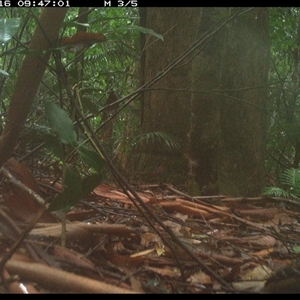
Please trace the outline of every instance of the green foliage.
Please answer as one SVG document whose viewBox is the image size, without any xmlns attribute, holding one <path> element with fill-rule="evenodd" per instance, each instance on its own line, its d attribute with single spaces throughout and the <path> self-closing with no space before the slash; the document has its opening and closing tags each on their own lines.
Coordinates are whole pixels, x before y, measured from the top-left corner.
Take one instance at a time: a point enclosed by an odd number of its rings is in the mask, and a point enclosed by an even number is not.
<svg viewBox="0 0 300 300">
<path fill-rule="evenodd" d="M 300 200 L 300 171 L 299 169 L 289 168 L 291 169 L 286 169 L 279 177 L 279 183 L 280 187 L 265 187 L 263 190 L 262 195 L 266 195 L 278 197 L 291 198 L 289 197 L 294 198 Z"/>
<path fill-rule="evenodd" d="M 2 46 L 12 39 L 12 38 L 17 32 L 19 28 L 20 24 L 20 19 L 18 18 L 11 18 L 7 19 L 0 19 L 0 42 L 2 45 Z M 0 68 L 0 74 L 5 77 L 9 77 L 9 73 L 4 70 L 1 70 Z"/>
<path fill-rule="evenodd" d="M 84 162 L 87 166 L 93 169 L 97 172 L 100 173 L 103 171 L 104 165 L 104 161 L 100 155 L 98 153 L 91 149 L 85 146 L 79 146 L 78 148 L 78 152 L 80 156 Z"/>
<path fill-rule="evenodd" d="M 0 43 L 4 44 L 5 43 L 9 41 L 17 32 L 19 28 L 20 24 L 20 18 L 12 18 L 8 19 L 0 19 Z"/>
<path fill-rule="evenodd" d="M 159 145 L 163 146 L 164 145 L 169 149 L 178 150 L 180 149 L 180 145 L 176 139 L 171 135 L 167 133 L 163 132 L 150 132 L 148 133 L 144 133 L 137 136 L 133 139 L 132 144 L 134 147 L 138 147 L 142 145 L 143 144 L 152 144 Z"/>
<path fill-rule="evenodd" d="M 261 195 L 269 196 L 280 197 L 289 198 L 290 194 L 281 188 L 279 187 L 264 187 L 262 191 Z"/>
<path fill-rule="evenodd" d="M 75 166 L 66 165 L 65 170 L 65 172 L 63 180 L 63 192 L 59 194 L 55 198 L 51 203 L 48 209 L 51 211 L 61 209 L 66 212 L 76 205 L 80 199 L 81 189 L 81 180 L 79 172 L 73 167 Z"/>
<path fill-rule="evenodd" d="M 292 247 L 292 251 L 297 254 L 299 254 L 300 252 L 300 246 L 299 245 L 295 245 Z"/>
<path fill-rule="evenodd" d="M 63 192 L 55 197 L 49 207 L 50 212 L 51 211 L 60 209 L 66 212 L 78 203 L 78 201 L 92 191 L 103 179 L 103 170 L 105 166 L 102 157 L 93 150 L 81 145 L 77 147 L 75 147 L 77 143 L 76 133 L 71 120 L 64 110 L 53 103 L 45 101 L 44 103 L 46 116 L 53 131 L 57 133 L 61 143 L 73 148 L 78 152 L 83 161 L 89 168 L 94 169 L 97 173 L 91 173 L 82 180 L 80 174 L 76 169 L 76 167 L 65 163 L 65 157 L 61 158 L 64 166 L 63 187 Z M 61 149 L 57 143 L 57 139 L 50 139 L 50 145 L 54 150 L 57 148 Z M 58 150 L 55 150 L 59 153 L 58 158 L 62 155 Z"/>
<path fill-rule="evenodd" d="M 45 109 L 45 113 L 49 123 L 53 131 L 55 131 L 58 135 L 59 136 L 62 143 L 68 146 L 75 146 L 77 138 L 74 126 L 73 125 L 72 121 L 68 116 L 65 111 L 55 104 L 51 102 L 47 101 L 44 102 Z"/>
<path fill-rule="evenodd" d="M 300 117 L 299 113 L 300 107 L 300 71 L 299 67 L 300 51 L 300 44 L 299 40 L 300 32 L 300 17 L 299 19 L 300 9 L 297 7 L 269 8 L 269 17 L 271 44 L 271 57 L 272 59 L 270 77 L 270 97 L 268 103 L 268 114 L 269 128 L 267 145 L 266 168 L 271 177 L 276 177 L 286 169 L 292 167 L 299 168 L 300 148 Z"/>
</svg>

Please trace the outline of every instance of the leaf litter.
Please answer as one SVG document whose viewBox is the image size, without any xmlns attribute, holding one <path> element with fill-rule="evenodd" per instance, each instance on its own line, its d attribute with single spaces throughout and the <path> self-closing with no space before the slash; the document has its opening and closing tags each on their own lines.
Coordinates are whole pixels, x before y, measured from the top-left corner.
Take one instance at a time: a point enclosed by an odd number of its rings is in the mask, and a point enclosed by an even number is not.
<svg viewBox="0 0 300 300">
<path fill-rule="evenodd" d="M 67 247 L 61 247 L 61 226 L 58 215 L 54 216 L 46 211 L 21 242 L 19 247 L 11 253 L 1 272 L 1 293 L 185 293 L 190 294 L 256 293 L 261 292 L 266 281 L 278 268 L 286 266 L 296 259 L 300 250 L 299 202 L 287 199 L 266 196 L 249 198 L 243 197 L 230 197 L 223 195 L 192 197 L 185 194 L 183 188 L 165 184 L 137 185 L 133 187 L 143 201 L 167 227 L 173 231 L 175 237 L 185 245 L 185 250 L 158 224 L 150 226 L 147 219 L 138 211 L 126 193 L 113 184 L 103 183 L 67 213 Z M 7 254 L 38 210 L 38 206 L 31 195 L 3 177 L 1 195 L 3 200 L 0 206 L 0 248 L 2 260 Z M 12 160 L 5 166 L 15 179 L 25 186 L 46 198 L 51 192 L 51 183 L 33 177 L 25 166 Z M 205 268 L 201 267 L 194 256 L 204 264 Z M 57 182 L 56 189 L 62 189 Z"/>
</svg>

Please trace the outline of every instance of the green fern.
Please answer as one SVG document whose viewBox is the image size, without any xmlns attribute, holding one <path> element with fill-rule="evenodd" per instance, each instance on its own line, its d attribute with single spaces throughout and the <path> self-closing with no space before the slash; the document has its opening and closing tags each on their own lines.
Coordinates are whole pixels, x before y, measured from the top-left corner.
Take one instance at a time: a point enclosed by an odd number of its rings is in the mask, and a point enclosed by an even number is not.
<svg viewBox="0 0 300 300">
<path fill-rule="evenodd" d="M 289 168 L 291 169 L 287 169 L 278 177 L 280 187 L 267 187 L 263 188 L 262 195 L 276 196 L 277 197 L 292 198 L 300 200 L 299 195 L 300 197 L 300 171 L 299 169 Z"/>
<path fill-rule="evenodd" d="M 278 187 L 275 187 L 272 186 L 268 187 L 264 187 L 262 191 L 261 195 L 268 196 L 280 197 L 289 198 L 289 193 L 284 190 L 282 188 Z"/>
<path fill-rule="evenodd" d="M 279 178 L 279 179 L 281 183 L 282 184 L 287 186 L 298 192 L 300 192 L 300 170 L 298 169 L 291 168 L 284 171 Z"/>
<path fill-rule="evenodd" d="M 145 133 L 141 134 L 134 138 L 132 142 L 133 146 L 138 146 L 142 144 L 142 143 L 149 144 L 149 143 L 156 144 L 163 144 L 165 145 L 170 149 L 180 150 L 180 145 L 176 140 L 176 138 L 169 134 L 162 132 L 148 132 L 150 133 Z"/>
</svg>

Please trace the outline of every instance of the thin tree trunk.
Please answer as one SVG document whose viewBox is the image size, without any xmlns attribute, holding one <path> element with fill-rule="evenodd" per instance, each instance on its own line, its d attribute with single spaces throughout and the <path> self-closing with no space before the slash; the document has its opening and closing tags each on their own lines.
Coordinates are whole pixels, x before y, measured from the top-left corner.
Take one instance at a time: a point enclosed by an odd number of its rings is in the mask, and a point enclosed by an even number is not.
<svg viewBox="0 0 300 300">
<path fill-rule="evenodd" d="M 14 148 L 16 144 L 21 130 L 25 122 L 45 71 L 47 62 L 52 52 L 46 50 L 55 47 L 58 39 L 59 31 L 67 11 L 67 8 L 44 8 L 42 12 L 29 46 L 29 50 L 33 50 L 39 52 L 39 54 L 32 53 L 27 55 L 22 63 L 10 102 L 6 123 L 2 134 L 0 138 L 0 166 L 9 158 L 12 156 Z M 44 55 L 41 51 L 45 51 Z"/>
</svg>

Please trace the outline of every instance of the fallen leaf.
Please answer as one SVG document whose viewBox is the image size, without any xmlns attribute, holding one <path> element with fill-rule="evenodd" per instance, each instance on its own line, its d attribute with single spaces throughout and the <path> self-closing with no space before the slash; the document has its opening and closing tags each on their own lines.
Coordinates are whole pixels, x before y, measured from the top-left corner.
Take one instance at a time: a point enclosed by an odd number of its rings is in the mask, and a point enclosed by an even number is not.
<svg viewBox="0 0 300 300">
<path fill-rule="evenodd" d="M 163 268 L 159 268 L 147 266 L 145 268 L 148 270 L 150 270 L 158 274 L 163 276 L 174 277 L 180 277 L 181 275 L 181 273 L 179 269 L 175 267 L 169 267 L 167 266 Z"/>
<path fill-rule="evenodd" d="M 200 271 L 196 273 L 195 273 L 188 278 L 187 281 L 193 284 L 201 284 L 205 285 L 212 284 L 212 281 L 210 276 L 209 276 L 205 273 L 201 271 Z"/>
</svg>

